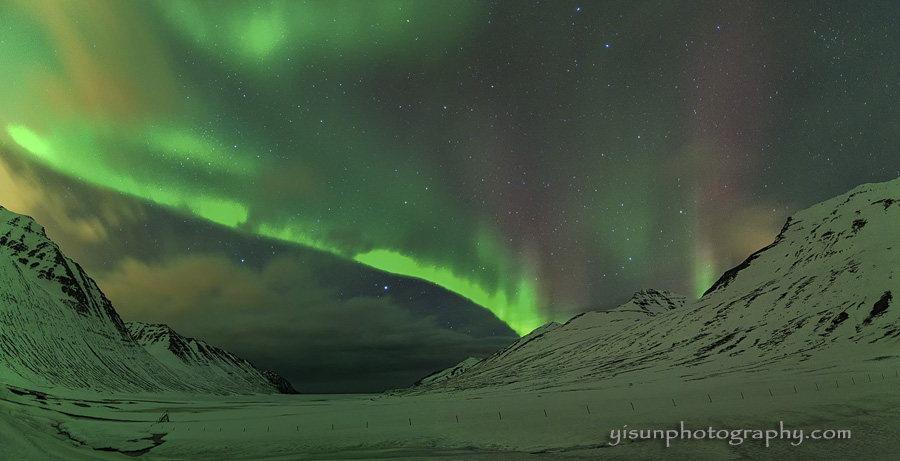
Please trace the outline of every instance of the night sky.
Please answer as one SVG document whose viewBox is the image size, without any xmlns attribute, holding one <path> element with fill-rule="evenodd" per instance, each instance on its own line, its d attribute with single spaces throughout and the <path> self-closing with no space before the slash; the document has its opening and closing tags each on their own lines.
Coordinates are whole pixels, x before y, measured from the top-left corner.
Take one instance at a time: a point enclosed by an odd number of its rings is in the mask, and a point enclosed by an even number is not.
<svg viewBox="0 0 900 461">
<path fill-rule="evenodd" d="M 167 0 L 140 2 L 12 0 L 0 3 L 0 205 L 35 217 L 62 248 L 94 277 L 125 320 L 166 323 L 187 336 L 199 337 L 282 374 L 303 392 L 375 391 L 410 385 L 417 378 L 471 356 L 484 356 L 549 320 L 564 321 L 576 313 L 614 307 L 642 288 L 667 289 L 697 298 L 722 273 L 771 241 L 791 213 L 865 183 L 896 178 L 900 168 L 900 2 L 776 2 L 362 1 L 210 2 Z"/>
</svg>

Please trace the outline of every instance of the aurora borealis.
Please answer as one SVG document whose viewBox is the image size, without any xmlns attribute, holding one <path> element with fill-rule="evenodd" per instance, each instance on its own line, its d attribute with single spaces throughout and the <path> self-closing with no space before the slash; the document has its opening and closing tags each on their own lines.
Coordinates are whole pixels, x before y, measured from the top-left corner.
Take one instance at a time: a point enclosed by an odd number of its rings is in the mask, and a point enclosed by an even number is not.
<svg viewBox="0 0 900 461">
<path fill-rule="evenodd" d="M 296 361 L 336 347 L 327 336 L 357 345 L 330 363 L 352 364 L 320 379 L 338 382 L 387 342 L 398 350 L 447 351 L 445 356 L 415 365 L 424 369 L 483 352 L 551 320 L 562 321 L 583 310 L 614 307 L 639 289 L 653 287 L 699 296 L 720 274 L 772 240 L 788 214 L 866 182 L 886 180 L 899 175 L 900 115 L 900 7 L 892 3 L 610 2 L 319 1 L 303 2 L 104 1 L 62 2 L 16 0 L 0 5 L 0 204 L 44 222 L 50 234 L 99 281 L 124 318 L 161 322 L 265 362 L 262 346 L 251 344 L 254 333 L 272 334 L 270 348 L 298 351 Z M 390 360 L 398 375 L 378 382 L 400 382 L 422 371 Z M 302 341 L 286 323 L 305 323 Z M 295 381 L 311 373 L 278 370 Z M 333 333 L 354 331 L 358 342 Z"/>
</svg>

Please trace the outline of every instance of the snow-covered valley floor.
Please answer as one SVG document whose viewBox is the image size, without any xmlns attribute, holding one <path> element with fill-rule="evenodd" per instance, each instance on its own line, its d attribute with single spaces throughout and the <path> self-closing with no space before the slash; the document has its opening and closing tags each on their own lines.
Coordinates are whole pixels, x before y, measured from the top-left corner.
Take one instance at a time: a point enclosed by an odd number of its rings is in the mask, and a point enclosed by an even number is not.
<svg viewBox="0 0 900 461">
<path fill-rule="evenodd" d="M 628 382 L 630 373 L 580 390 L 572 386 L 540 391 L 501 391 L 395 397 L 377 395 L 165 396 L 103 396 L 31 391 L 13 386 L 0 386 L 0 459 L 126 459 L 138 455 L 146 459 L 471 459 L 672 459 L 736 459 L 759 458 L 825 459 L 893 459 L 900 430 L 900 361 L 895 357 L 877 361 L 859 362 L 830 360 L 785 367 L 775 364 L 765 372 L 731 374 L 690 381 L 663 375 L 640 382 Z M 612 430 L 680 430 L 680 421 L 692 432 L 713 428 L 721 438 L 728 430 L 729 439 L 671 439 L 667 448 L 665 439 L 626 440 L 610 447 Z M 804 430 L 805 440 L 776 438 L 769 441 L 753 439 L 755 431 L 779 430 L 779 421 L 790 431 Z M 815 430 L 851 430 L 851 439 L 812 440 L 809 433 Z M 734 430 L 749 430 L 743 442 L 729 436 Z M 167 411 L 170 422 L 156 422 Z"/>
</svg>

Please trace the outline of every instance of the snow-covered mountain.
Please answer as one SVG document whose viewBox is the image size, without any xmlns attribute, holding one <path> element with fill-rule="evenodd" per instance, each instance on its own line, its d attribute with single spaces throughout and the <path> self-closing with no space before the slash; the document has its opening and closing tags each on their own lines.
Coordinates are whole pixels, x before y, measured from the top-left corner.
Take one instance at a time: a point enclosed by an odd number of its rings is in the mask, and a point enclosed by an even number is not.
<svg viewBox="0 0 900 461">
<path fill-rule="evenodd" d="M 265 370 L 260 373 L 267 379 L 270 384 L 274 386 L 278 393 L 285 394 L 298 394 L 299 392 L 295 390 L 290 382 L 278 374 L 273 371 Z"/>
<path fill-rule="evenodd" d="M 684 305 L 686 300 L 683 296 L 665 291 L 644 290 L 635 294 L 629 302 L 609 311 L 583 313 L 563 324 L 551 322 L 538 328 L 488 357 L 470 365 L 462 372 L 453 373 L 441 380 L 421 381 L 411 388 L 400 393 L 415 393 L 444 390 L 478 389 L 505 386 L 520 388 L 543 389 L 561 384 L 590 379 L 603 371 L 603 367 L 595 369 L 607 349 L 614 350 L 617 345 L 608 343 L 617 332 L 625 327 L 643 324 L 657 316 L 664 316 Z M 435 375 L 444 375 L 443 371 Z"/>
<path fill-rule="evenodd" d="M 172 369 L 162 363 L 134 340 L 110 302 L 80 266 L 65 256 L 56 244 L 48 238 L 43 228 L 32 219 L 0 207 L 0 381 L 10 384 L 51 388 L 128 392 L 243 393 L 275 393 L 275 388 L 264 383 L 251 385 L 243 380 L 219 376 L 208 376 L 189 369 Z"/>
<path fill-rule="evenodd" d="M 228 382 L 236 382 L 248 389 L 257 389 L 257 393 L 272 393 L 273 386 L 281 393 L 296 393 L 292 386 L 285 380 L 274 372 L 263 372 L 254 367 L 250 362 L 224 350 L 197 339 L 184 337 L 166 325 L 137 322 L 126 322 L 125 326 L 136 342 L 167 367 L 181 376 L 191 375 L 198 376 L 211 381 Z"/>
<path fill-rule="evenodd" d="M 650 290 L 639 292 L 631 301 L 611 311 L 584 313 L 553 329 L 544 327 L 464 371 L 440 382 L 422 383 L 402 393 L 505 388 L 539 389 L 563 386 L 586 388 L 602 387 L 604 380 L 627 374 L 630 380 L 650 380 L 667 373 L 687 380 L 722 374 L 779 370 L 824 368 L 846 360 L 865 361 L 899 357 L 900 341 L 900 309 L 891 308 L 900 287 L 900 179 L 884 183 L 863 185 L 848 193 L 799 212 L 789 218 L 774 242 L 726 273 L 697 301 L 669 293 Z"/>
<path fill-rule="evenodd" d="M 481 360 L 474 357 L 470 357 L 449 368 L 435 372 L 425 377 L 413 384 L 413 386 L 432 385 L 456 376 L 466 371 Z"/>
</svg>

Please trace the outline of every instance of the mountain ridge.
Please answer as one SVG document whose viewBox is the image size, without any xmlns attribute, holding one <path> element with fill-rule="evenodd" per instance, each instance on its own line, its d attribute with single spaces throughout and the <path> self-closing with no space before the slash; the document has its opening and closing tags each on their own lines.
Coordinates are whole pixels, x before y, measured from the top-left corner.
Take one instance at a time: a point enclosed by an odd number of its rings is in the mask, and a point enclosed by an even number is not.
<svg viewBox="0 0 900 461">
<path fill-rule="evenodd" d="M 47 235 L 45 229 L 32 218 L 0 207 L 0 263 L 0 277 L 0 380 L 10 384 L 51 389 L 81 390 L 99 392 L 159 393 L 172 391 L 185 393 L 208 394 L 274 393 L 277 389 L 267 379 L 255 386 L 240 380 L 204 377 L 186 370 L 171 370 L 135 341 L 109 300 L 81 266 L 67 257 Z"/>
<path fill-rule="evenodd" d="M 608 311 L 583 313 L 523 344 L 522 339 L 493 355 L 493 363 L 486 359 L 440 382 L 418 386 L 396 392 L 406 394 L 516 388 L 595 387 L 610 379 L 655 379 L 667 373 L 681 379 L 696 379 L 724 373 L 751 373 L 774 365 L 793 370 L 826 367 L 852 351 L 856 360 L 898 359 L 897 348 L 900 343 L 900 314 L 891 304 L 900 287 L 895 268 L 900 268 L 900 178 L 888 182 L 862 185 L 842 195 L 800 211 L 789 217 L 774 241 L 722 275 L 701 298 L 677 305 L 676 296 L 653 290 L 640 291 L 627 303 Z"/>
<path fill-rule="evenodd" d="M 202 340 L 183 336 L 167 325 L 129 321 L 124 323 L 132 337 L 151 354 L 167 366 L 180 372 L 205 374 L 209 379 L 225 379 L 240 380 L 252 388 L 257 387 L 263 391 L 273 385 L 280 393 L 297 394 L 289 382 L 276 373 L 257 369 L 252 363 L 225 350 L 209 344 Z"/>
</svg>

